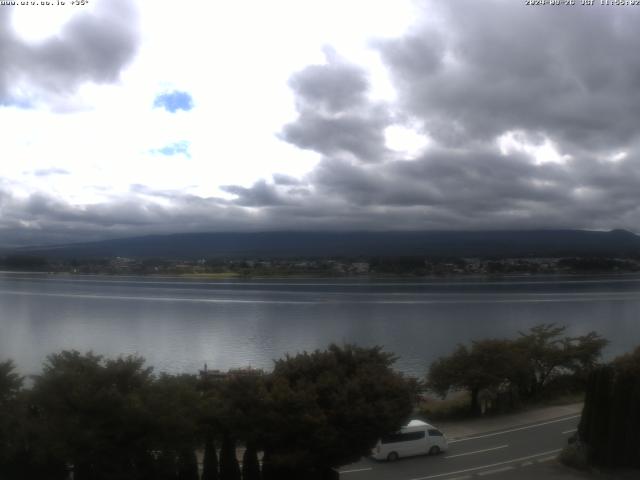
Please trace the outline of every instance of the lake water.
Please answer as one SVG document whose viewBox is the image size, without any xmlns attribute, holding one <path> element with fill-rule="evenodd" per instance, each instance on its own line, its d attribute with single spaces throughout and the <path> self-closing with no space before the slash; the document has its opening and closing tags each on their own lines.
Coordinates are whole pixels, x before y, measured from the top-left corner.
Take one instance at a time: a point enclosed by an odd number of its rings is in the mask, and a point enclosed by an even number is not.
<svg viewBox="0 0 640 480">
<path fill-rule="evenodd" d="M 85 277 L 0 273 L 0 359 L 13 358 L 23 373 L 37 373 L 47 355 L 64 349 L 90 350 L 108 356 L 138 353 L 159 371 L 195 373 L 206 362 L 209 368 L 224 369 L 248 366 L 270 369 L 274 360 L 288 353 L 325 348 L 330 342 L 353 342 L 363 346 L 381 345 L 400 357 L 395 368 L 422 377 L 433 359 L 451 352 L 457 343 L 488 337 L 512 337 L 536 324 L 554 322 L 568 327 L 567 334 L 576 335 L 595 330 L 611 341 L 605 353 L 608 358 L 631 350 L 640 343 L 640 275 L 585 277 L 525 277 L 494 280 L 472 279 L 403 281 L 312 279 L 214 281 L 173 278 L 91 276 Z"/>
</svg>

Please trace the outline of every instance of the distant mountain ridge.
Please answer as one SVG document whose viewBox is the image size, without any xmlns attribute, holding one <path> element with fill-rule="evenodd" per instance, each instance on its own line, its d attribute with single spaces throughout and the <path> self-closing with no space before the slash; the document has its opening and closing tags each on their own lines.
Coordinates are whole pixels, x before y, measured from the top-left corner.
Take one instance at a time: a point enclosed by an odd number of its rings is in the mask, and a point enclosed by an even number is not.
<svg viewBox="0 0 640 480">
<path fill-rule="evenodd" d="M 495 256 L 501 257 L 607 255 L 640 255 L 640 237 L 626 230 L 599 231 L 571 230 L 504 230 L 500 231 L 425 231 L 403 232 L 304 232 L 288 231 L 241 233 L 185 233 L 166 235 L 156 235 L 52 246 L 16 248 L 12 253 L 47 256 L 53 258 L 96 258 L 113 257 L 187 259 L 222 257 L 230 258 L 347 257 L 400 256 L 451 257 Z"/>
</svg>

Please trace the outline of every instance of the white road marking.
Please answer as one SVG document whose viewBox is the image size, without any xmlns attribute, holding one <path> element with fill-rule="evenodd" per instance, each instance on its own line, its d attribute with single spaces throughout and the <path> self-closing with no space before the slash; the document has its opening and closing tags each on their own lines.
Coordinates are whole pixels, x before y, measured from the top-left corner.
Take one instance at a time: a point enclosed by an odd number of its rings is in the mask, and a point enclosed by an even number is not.
<svg viewBox="0 0 640 480">
<path fill-rule="evenodd" d="M 506 471 L 508 471 L 514 469 L 514 467 L 512 466 L 506 466 L 506 467 L 480 472 L 479 471 L 478 476 L 482 476 L 499 473 Z"/>
<path fill-rule="evenodd" d="M 524 467 L 528 466 L 533 465 L 533 462 L 529 461 L 526 461 L 521 464 L 522 467 Z"/>
<path fill-rule="evenodd" d="M 572 433 L 577 431 L 577 429 L 575 428 L 573 429 L 572 429 L 561 432 L 563 435 L 566 434 Z"/>
<path fill-rule="evenodd" d="M 449 455 L 442 458 L 446 458 L 444 459 L 455 458 L 480 453 L 497 450 L 500 449 L 506 448 L 510 445 L 503 445 L 495 447 L 464 453 L 453 455 Z"/>
<path fill-rule="evenodd" d="M 575 416 L 566 417 L 559 419 L 554 420 L 526 426 L 482 435 L 452 440 L 448 442 L 449 444 L 478 439 L 490 437 L 513 432 L 535 428 L 546 425 L 556 423 L 562 422 L 574 419 L 579 417 L 582 415 L 573 415 Z"/>
<path fill-rule="evenodd" d="M 370 467 L 367 468 L 364 468 L 347 470 L 339 471 L 340 474 L 356 473 L 358 472 L 369 471 L 373 469 Z"/>
<path fill-rule="evenodd" d="M 433 475 L 422 477 L 417 477 L 410 480 L 429 480 L 429 479 L 442 477 L 475 471 L 505 465 L 510 463 L 519 462 L 542 456 L 546 456 L 557 453 L 561 451 L 561 449 L 554 450 L 543 452 L 536 454 L 495 463 L 487 465 L 449 472 Z"/>
<path fill-rule="evenodd" d="M 554 460 L 556 459 L 556 456 L 554 455 L 546 457 L 543 458 L 540 458 L 536 460 L 537 463 L 541 463 Z"/>
</svg>

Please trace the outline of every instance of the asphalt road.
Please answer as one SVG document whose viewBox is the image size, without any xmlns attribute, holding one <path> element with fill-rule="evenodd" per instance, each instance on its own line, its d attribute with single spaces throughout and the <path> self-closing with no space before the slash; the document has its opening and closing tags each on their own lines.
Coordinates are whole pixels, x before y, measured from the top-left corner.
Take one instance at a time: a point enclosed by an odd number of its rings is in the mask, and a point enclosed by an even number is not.
<svg viewBox="0 0 640 480">
<path fill-rule="evenodd" d="M 511 478 L 520 477 L 520 468 L 525 477 L 527 467 L 533 467 L 552 461 L 567 443 L 567 438 L 575 431 L 580 415 L 566 417 L 549 420 L 534 424 L 520 426 L 449 441 L 449 450 L 437 456 L 425 456 L 406 458 L 393 463 L 376 461 L 368 458 L 340 469 L 340 480 L 459 480 L 477 478 Z"/>
</svg>

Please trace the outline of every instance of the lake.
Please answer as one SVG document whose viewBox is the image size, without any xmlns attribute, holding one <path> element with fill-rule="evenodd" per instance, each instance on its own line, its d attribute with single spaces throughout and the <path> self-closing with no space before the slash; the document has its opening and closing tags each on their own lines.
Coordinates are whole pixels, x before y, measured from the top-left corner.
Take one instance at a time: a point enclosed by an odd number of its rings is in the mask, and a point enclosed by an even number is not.
<svg viewBox="0 0 640 480">
<path fill-rule="evenodd" d="M 324 348 L 330 343 L 356 343 L 363 346 L 381 345 L 398 356 L 396 369 L 422 377 L 433 359 L 451 352 L 458 343 L 487 337 L 512 337 L 536 324 L 554 322 L 568 327 L 567 334 L 578 335 L 594 330 L 611 341 L 605 352 L 607 358 L 627 352 L 640 343 L 640 275 L 521 277 L 483 280 L 479 278 L 398 280 L 336 279 L 228 280 L 192 280 L 180 278 L 88 276 L 0 273 L 0 359 L 13 358 L 22 373 L 38 373 L 47 355 L 65 349 L 89 350 L 105 355 L 140 354 L 158 371 L 195 373 L 206 363 L 211 370 L 249 366 L 270 369 L 274 360 L 288 353 Z"/>
</svg>

